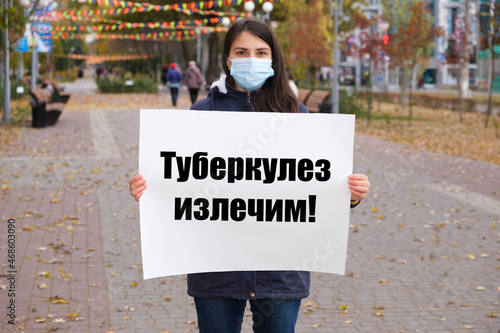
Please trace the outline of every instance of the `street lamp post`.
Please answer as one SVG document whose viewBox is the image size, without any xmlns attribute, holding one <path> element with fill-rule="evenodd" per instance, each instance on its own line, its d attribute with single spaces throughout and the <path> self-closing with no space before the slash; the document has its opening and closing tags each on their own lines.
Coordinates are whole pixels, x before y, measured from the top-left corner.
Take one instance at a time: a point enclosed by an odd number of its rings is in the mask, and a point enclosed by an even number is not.
<svg viewBox="0 0 500 333">
<path fill-rule="evenodd" d="M 4 65 L 5 69 L 4 80 L 4 111 L 3 115 L 2 122 L 9 123 L 10 121 L 10 63 L 9 59 L 10 55 L 10 49 L 8 31 L 9 31 L 8 26 L 8 12 L 12 4 L 9 2 L 12 0 L 5 0 L 5 8 L 7 9 L 6 13 L 5 22 L 6 27 L 5 28 L 5 58 Z"/>
<path fill-rule="evenodd" d="M 334 20 L 334 39 L 333 62 L 333 70 L 332 93 L 332 106 L 331 113 L 339 114 L 339 85 L 338 81 L 339 71 L 339 63 L 340 59 L 339 55 L 338 38 L 338 24 L 339 26 L 338 17 L 340 13 L 342 16 L 342 9 L 344 0 L 340 0 L 340 6 L 337 0 L 335 0 L 335 8 L 333 8 L 332 0 L 330 0 L 330 13 Z"/>
<path fill-rule="evenodd" d="M 262 10 L 265 14 L 255 14 L 253 13 L 255 9 L 255 3 L 252 1 L 246 1 L 244 5 L 244 9 L 250 14 L 254 15 L 260 19 L 264 21 L 270 21 L 270 13 L 271 13 L 273 9 L 273 5 L 271 2 L 267 1 L 262 4 Z"/>
<path fill-rule="evenodd" d="M 36 48 L 37 48 L 36 41 L 35 32 L 36 28 L 33 22 L 32 23 L 31 27 L 32 35 L 32 56 L 31 77 L 31 90 L 33 90 L 36 88 L 37 72 L 37 68 L 38 60 L 37 58 L 38 56 Z"/>
<path fill-rule="evenodd" d="M 201 59 L 201 48 L 202 44 L 201 37 L 201 25 L 198 25 L 197 30 L 196 28 L 197 38 L 197 55 L 196 62 L 200 67 Z"/>
</svg>

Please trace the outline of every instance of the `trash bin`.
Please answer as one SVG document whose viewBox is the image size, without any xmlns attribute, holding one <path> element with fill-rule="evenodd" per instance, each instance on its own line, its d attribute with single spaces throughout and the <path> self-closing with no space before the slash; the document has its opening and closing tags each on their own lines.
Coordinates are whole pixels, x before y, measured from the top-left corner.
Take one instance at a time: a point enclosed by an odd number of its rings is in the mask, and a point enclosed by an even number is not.
<svg viewBox="0 0 500 333">
<path fill-rule="evenodd" d="M 34 100 L 32 100 L 32 127 L 37 128 L 43 128 L 47 126 L 46 119 L 46 112 L 44 104 L 41 103 Z"/>
</svg>

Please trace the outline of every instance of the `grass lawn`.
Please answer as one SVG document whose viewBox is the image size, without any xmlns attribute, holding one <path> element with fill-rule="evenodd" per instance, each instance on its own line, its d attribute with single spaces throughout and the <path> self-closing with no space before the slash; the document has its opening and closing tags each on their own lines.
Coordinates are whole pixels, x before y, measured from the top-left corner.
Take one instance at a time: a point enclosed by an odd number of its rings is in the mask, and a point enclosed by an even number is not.
<svg viewBox="0 0 500 333">
<path fill-rule="evenodd" d="M 491 116 L 488 128 L 484 128 L 485 114 L 463 112 L 463 123 L 459 122 L 459 112 L 442 109 L 432 109 L 414 106 L 412 120 L 408 120 L 408 109 L 402 110 L 399 104 L 382 103 L 380 111 L 378 111 L 378 103 L 375 101 L 370 124 L 365 117 L 357 117 L 356 124 L 356 132 L 396 142 L 408 144 L 418 150 L 426 150 L 440 153 L 449 154 L 492 163 L 500 164 L 500 116 Z M 19 136 L 22 132 L 22 127 L 30 120 L 31 110 L 29 103 L 29 96 L 18 101 L 12 101 L 11 108 L 12 125 L 0 124 L 0 157 L 4 146 L 13 144 L 13 139 Z M 146 104 L 155 105 L 164 105 L 164 96 L 141 94 L 120 94 L 118 98 L 113 95 L 101 94 L 89 98 L 88 103 L 82 103 L 87 108 L 93 108 L 93 102 L 101 105 L 114 97 L 114 103 L 122 103 L 125 107 L 140 108 Z M 69 103 L 68 110 L 77 107 L 82 107 L 82 104 Z"/>
<path fill-rule="evenodd" d="M 22 127 L 31 117 L 31 112 L 30 97 L 26 96 L 21 99 L 11 101 L 11 108 L 10 112 L 11 124 L 0 124 L 0 156 L 4 146 L 13 144 L 13 139 L 17 138 L 22 132 Z M 2 120 L 3 116 L 3 109 L 0 113 Z"/>
<path fill-rule="evenodd" d="M 499 115 L 490 117 L 488 128 L 485 128 L 485 115 L 481 113 L 463 112 L 463 122 L 459 123 L 459 112 L 440 109 L 432 109 L 420 107 L 413 107 L 412 120 L 408 119 L 408 109 L 402 110 L 399 104 L 382 103 L 380 112 L 377 104 L 375 102 L 370 123 L 366 117 L 358 117 L 356 123 L 356 132 L 401 143 L 409 144 L 417 150 L 425 150 L 464 157 L 477 160 L 493 163 L 500 165 L 500 131 L 499 127 L 500 119 Z"/>
</svg>

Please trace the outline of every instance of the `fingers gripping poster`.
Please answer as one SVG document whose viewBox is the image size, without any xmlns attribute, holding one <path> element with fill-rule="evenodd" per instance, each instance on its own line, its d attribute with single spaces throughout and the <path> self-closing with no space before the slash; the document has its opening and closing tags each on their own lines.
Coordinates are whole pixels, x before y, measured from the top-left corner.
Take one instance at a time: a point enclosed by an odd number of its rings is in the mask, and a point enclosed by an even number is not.
<svg viewBox="0 0 500 333">
<path fill-rule="evenodd" d="M 147 188 L 140 200 L 140 226 L 144 279 L 197 272 L 263 270 L 301 270 L 344 274 L 349 226 L 350 194 L 346 178 L 352 173 L 354 129 L 354 115 L 269 113 L 172 110 L 140 110 L 140 125 L 139 171 L 146 181 Z"/>
</svg>

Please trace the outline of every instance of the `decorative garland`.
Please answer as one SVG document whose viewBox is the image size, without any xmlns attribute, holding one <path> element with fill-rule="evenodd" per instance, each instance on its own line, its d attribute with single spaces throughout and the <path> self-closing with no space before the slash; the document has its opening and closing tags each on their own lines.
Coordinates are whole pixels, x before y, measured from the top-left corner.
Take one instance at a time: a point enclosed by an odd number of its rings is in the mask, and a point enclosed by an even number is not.
<svg viewBox="0 0 500 333">
<path fill-rule="evenodd" d="M 157 10 L 156 8 L 160 7 L 171 6 L 185 6 L 189 8 L 213 8 L 221 7 L 227 5 L 240 5 L 245 2 L 249 1 L 254 2 L 253 0 L 229 0 L 205 1 L 167 5 L 164 6 L 151 4 L 151 3 L 127 1 L 113 0 L 86 0 L 90 4 L 96 4 L 100 6 L 116 7 L 129 8 L 139 8 L 143 11 Z M 273 0 L 256 0 L 260 4 L 265 1 L 273 2 Z"/>
<path fill-rule="evenodd" d="M 215 24 L 222 21 L 222 18 L 218 17 L 216 18 L 199 20 L 181 21 L 146 23 L 140 23 L 122 22 L 114 24 L 87 26 L 57 26 L 53 27 L 53 31 L 70 32 L 93 32 L 112 31 L 125 29 L 140 28 L 178 29 L 185 30 L 200 30 L 201 33 L 207 33 L 214 32 L 215 27 L 208 27 L 203 25 L 208 23 Z M 232 21 L 236 20 L 237 16 L 228 17 Z"/>
<path fill-rule="evenodd" d="M 37 16 L 37 20 L 48 20 L 52 21 L 65 18 L 72 17 L 83 17 L 100 16 L 119 15 L 132 14 L 138 12 L 144 12 L 144 10 L 141 11 L 135 10 L 137 7 L 131 8 L 123 8 L 89 10 L 67 11 L 54 11 L 48 12 L 41 16 Z M 206 10 L 195 8 L 187 9 L 189 8 L 182 8 L 177 6 L 164 10 L 174 10 L 189 15 L 198 14 L 202 15 L 223 16 L 231 16 L 235 13 L 230 11 L 223 12 L 212 10 Z M 172 6 L 173 5 L 159 6 L 162 7 Z"/>
<path fill-rule="evenodd" d="M 109 54 L 105 55 L 89 54 L 53 54 L 54 57 L 60 57 L 81 60 L 88 60 L 109 61 L 117 61 L 140 60 L 144 60 L 157 57 L 157 54 L 150 54 L 140 55 L 136 54 L 122 55 L 113 55 Z"/>
<path fill-rule="evenodd" d="M 140 23 L 128 22 L 117 20 L 97 17 L 79 16 L 73 16 L 65 15 L 64 18 L 73 21 L 78 21 L 98 23 L 119 24 L 123 24 L 128 26 L 132 28 L 137 27 L 141 25 L 146 25 L 146 23 Z M 171 26 L 171 27 L 175 26 L 176 27 L 186 25 L 197 25 L 195 26 L 210 24 L 208 23 L 215 24 L 222 21 L 222 18 L 216 17 L 217 18 L 204 19 L 200 19 L 180 21 L 173 21 L 160 23 L 160 22 L 151 23 L 149 24 L 163 25 L 167 24 Z M 231 16 L 226 16 L 232 21 L 240 17 L 248 17 L 251 15 L 247 13 L 233 12 L 232 11 Z"/>
<path fill-rule="evenodd" d="M 177 31 L 176 33 L 162 32 L 157 33 L 137 34 L 99 34 L 95 35 L 95 40 L 106 40 L 110 39 L 117 40 L 125 40 L 148 41 L 186 41 L 196 39 L 197 37 L 196 33 L 192 32 L 187 33 L 184 31 Z M 55 38 L 59 38 L 65 40 L 83 39 L 88 35 L 80 33 L 58 32 L 53 32 L 52 36 Z"/>
</svg>

